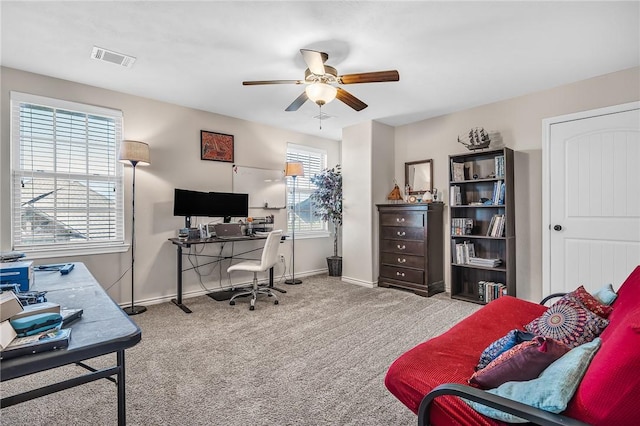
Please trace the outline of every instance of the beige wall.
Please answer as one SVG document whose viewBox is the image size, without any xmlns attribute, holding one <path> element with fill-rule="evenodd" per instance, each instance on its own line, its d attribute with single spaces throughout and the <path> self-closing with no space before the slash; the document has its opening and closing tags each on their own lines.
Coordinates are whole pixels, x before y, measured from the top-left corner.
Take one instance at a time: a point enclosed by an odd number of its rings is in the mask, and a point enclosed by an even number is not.
<svg viewBox="0 0 640 426">
<path fill-rule="evenodd" d="M 328 164 L 340 163 L 340 142 L 292 132 L 208 112 L 188 108 L 8 68 L 2 68 L 0 116 L 2 124 L 0 155 L 1 172 L 0 177 L 1 198 L 0 213 L 0 247 L 2 251 L 10 250 L 10 138 L 9 113 L 10 91 L 17 91 L 122 110 L 124 115 L 124 138 L 145 141 L 151 146 L 151 166 L 136 168 L 136 300 L 143 302 L 159 301 L 176 295 L 176 249 L 166 240 L 177 235 L 177 229 L 183 226 L 183 218 L 172 215 L 174 188 L 230 192 L 232 188 L 232 164 L 200 160 L 200 129 L 235 135 L 235 164 L 270 169 L 283 169 L 288 142 L 328 149 Z M 37 264 L 67 261 L 83 261 L 116 302 L 125 303 L 130 301 L 130 278 L 128 274 L 118 281 L 130 264 L 130 252 L 102 255 L 82 256 L 71 259 L 37 259 Z M 296 241 L 296 271 L 303 275 L 326 269 L 325 257 L 333 254 L 332 238 L 300 239 Z M 218 270 L 201 278 L 205 286 L 212 289 L 229 285 L 225 266 L 222 272 Z M 184 295 L 203 293 L 203 289 L 194 271 L 185 274 Z M 125 195 L 126 223 L 131 224 L 131 167 L 125 167 Z M 275 227 L 286 229 L 286 210 L 275 212 Z M 280 247 L 290 264 L 290 240 Z M 250 210 L 251 215 L 263 216 L 274 211 Z M 247 281 L 250 277 L 241 275 L 232 282 Z M 283 273 L 283 267 L 276 268 L 276 278 Z M 246 246 L 236 243 L 236 252 Z M 209 272 L 212 267 L 203 267 L 202 272 Z M 127 239 L 131 228 L 127 225 Z M 185 267 L 190 264 L 185 257 Z"/>
<path fill-rule="evenodd" d="M 0 150 L 0 250 L 10 250 L 9 113 L 9 92 L 13 90 L 123 110 L 126 138 L 146 141 L 151 145 L 152 166 L 137 169 L 136 230 L 136 299 L 142 302 L 158 301 L 175 296 L 175 250 L 167 241 L 183 223 L 182 218 L 172 216 L 173 188 L 231 191 L 231 164 L 199 160 L 199 130 L 211 130 L 234 135 L 236 144 L 235 161 L 238 165 L 276 169 L 283 167 L 287 142 L 326 148 L 329 154 L 328 164 L 343 164 L 345 221 L 342 234 L 343 275 L 353 282 L 367 285 L 377 280 L 375 204 L 382 201 L 392 187 L 393 173 L 401 188 L 404 182 L 404 162 L 432 158 L 434 162 L 434 185 L 448 201 L 448 155 L 465 152 L 465 148 L 456 142 L 456 136 L 477 125 L 501 132 L 505 145 L 516 150 L 515 163 L 518 296 L 537 301 L 541 297 L 542 242 L 541 216 L 542 186 L 542 119 L 575 112 L 640 100 L 640 69 L 636 68 L 395 128 L 367 122 L 344 129 L 342 153 L 339 142 L 296 133 L 237 119 L 11 69 L 1 67 L 1 84 L 0 123 L 2 127 Z M 130 299 L 130 277 L 119 278 L 130 265 L 129 252 L 64 259 L 39 259 L 38 264 L 70 260 L 83 261 L 116 301 L 126 304 Z M 296 243 L 296 271 L 302 275 L 326 269 L 325 257 L 332 254 L 332 239 L 299 239 Z M 196 275 L 189 271 L 185 276 L 185 294 L 201 294 L 203 290 Z M 220 284 L 218 270 L 202 279 L 207 288 L 229 285 L 224 270 Z M 131 169 L 125 169 L 126 206 L 130 206 Z M 285 211 L 276 212 L 276 226 L 285 228 Z M 362 259 L 362 240 L 367 240 L 366 251 L 371 259 L 360 262 L 349 259 Z M 290 242 L 280 248 L 290 262 Z M 449 261 L 445 255 L 446 281 L 449 285 Z M 449 240 L 445 239 L 445 252 L 449 253 Z M 130 223 L 130 207 L 127 207 L 127 223 Z M 265 212 L 251 212 L 256 216 Z"/>
<path fill-rule="evenodd" d="M 404 182 L 404 162 L 433 158 L 434 162 L 434 186 L 443 192 L 445 203 L 448 199 L 448 155 L 466 152 L 466 148 L 456 141 L 457 135 L 466 133 L 470 128 L 478 126 L 501 132 L 504 145 L 516 150 L 515 157 L 517 293 L 520 298 L 539 301 L 542 294 L 542 136 L 542 119 L 551 117 L 640 100 L 640 68 L 634 68 L 543 91 L 395 128 L 395 177 L 400 182 Z M 446 284 L 450 284 L 449 256 L 445 256 Z M 449 239 L 445 239 L 445 252 L 449 254 Z M 445 220 L 448 225 L 448 213 Z"/>
<path fill-rule="evenodd" d="M 393 186 L 388 186 L 393 182 L 394 128 L 377 122 L 368 121 L 343 129 L 342 157 L 343 163 L 343 230 L 342 234 L 343 262 L 343 281 L 370 287 L 377 285 L 378 273 L 378 218 L 376 204 L 385 202 L 386 196 Z"/>
</svg>

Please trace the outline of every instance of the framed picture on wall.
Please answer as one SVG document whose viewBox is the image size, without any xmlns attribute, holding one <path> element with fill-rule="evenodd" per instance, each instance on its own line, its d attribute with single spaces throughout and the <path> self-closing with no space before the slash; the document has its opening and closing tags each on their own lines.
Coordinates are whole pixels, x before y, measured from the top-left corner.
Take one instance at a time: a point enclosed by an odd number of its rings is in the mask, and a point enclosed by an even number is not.
<svg viewBox="0 0 640 426">
<path fill-rule="evenodd" d="M 205 160 L 227 162 L 234 162 L 234 136 L 220 133 L 201 130 L 201 160 Z"/>
</svg>

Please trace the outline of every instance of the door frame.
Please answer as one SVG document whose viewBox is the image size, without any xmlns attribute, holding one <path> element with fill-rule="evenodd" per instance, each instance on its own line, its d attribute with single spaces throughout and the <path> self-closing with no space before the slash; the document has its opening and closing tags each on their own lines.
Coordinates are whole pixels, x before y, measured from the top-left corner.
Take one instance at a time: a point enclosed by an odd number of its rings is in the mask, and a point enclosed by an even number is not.
<svg viewBox="0 0 640 426">
<path fill-rule="evenodd" d="M 607 107 L 590 110 L 542 119 L 542 225 L 542 287 L 543 295 L 548 295 L 551 291 L 550 248 L 550 231 L 551 229 L 550 218 L 551 207 L 550 202 L 550 192 L 551 188 L 550 179 L 550 171 L 549 164 L 550 160 L 551 126 L 560 123 L 585 119 L 604 115 L 620 113 L 636 109 L 640 109 L 640 101 L 636 101 Z"/>
</svg>

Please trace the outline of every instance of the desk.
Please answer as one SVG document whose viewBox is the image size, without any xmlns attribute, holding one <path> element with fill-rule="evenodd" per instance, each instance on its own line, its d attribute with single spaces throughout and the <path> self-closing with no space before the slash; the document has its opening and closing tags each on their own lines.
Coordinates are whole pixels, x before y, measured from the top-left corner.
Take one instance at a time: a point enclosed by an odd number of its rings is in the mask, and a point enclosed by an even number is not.
<svg viewBox="0 0 640 426">
<path fill-rule="evenodd" d="M 260 236 L 244 237 L 231 237 L 222 239 L 214 237 L 205 239 L 192 239 L 188 240 L 177 238 L 170 238 L 169 241 L 177 247 L 177 293 L 176 298 L 171 300 L 174 304 L 182 309 L 186 313 L 193 313 L 190 309 L 182 303 L 183 284 L 182 279 L 183 268 L 182 264 L 183 248 L 189 248 L 193 245 L 233 242 L 241 242 L 261 240 L 266 240 L 267 236 Z M 282 293 L 286 293 L 286 290 L 274 287 L 273 271 L 273 267 L 269 269 L 269 287 Z M 226 258 L 225 256 L 210 256 L 220 260 Z"/>
<path fill-rule="evenodd" d="M 74 268 L 68 275 L 62 275 L 57 271 L 35 271 L 31 290 L 46 291 L 47 300 L 69 308 L 82 308 L 84 312 L 81 319 L 71 324 L 72 331 L 68 348 L 17 357 L 0 361 L 0 381 L 5 381 L 74 363 L 92 372 L 43 387 L 10 396 L 4 397 L 0 400 L 0 407 L 3 408 L 104 378 L 109 379 L 117 384 L 117 393 L 118 425 L 126 425 L 125 398 L 125 349 L 132 347 L 141 340 L 141 330 L 105 292 L 83 263 L 76 263 Z M 116 366 L 97 370 L 87 365 L 81 361 L 116 352 Z"/>
</svg>

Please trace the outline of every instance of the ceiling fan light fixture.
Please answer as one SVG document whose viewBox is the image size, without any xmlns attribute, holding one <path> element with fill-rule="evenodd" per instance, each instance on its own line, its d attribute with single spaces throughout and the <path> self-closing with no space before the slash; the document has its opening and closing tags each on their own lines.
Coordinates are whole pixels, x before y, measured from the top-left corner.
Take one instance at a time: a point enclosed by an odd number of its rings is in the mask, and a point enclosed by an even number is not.
<svg viewBox="0 0 640 426">
<path fill-rule="evenodd" d="M 332 101 L 336 96 L 337 92 L 337 88 L 329 84 L 317 82 L 307 86 L 305 90 L 307 97 L 314 102 L 319 105 L 324 105 Z"/>
</svg>

